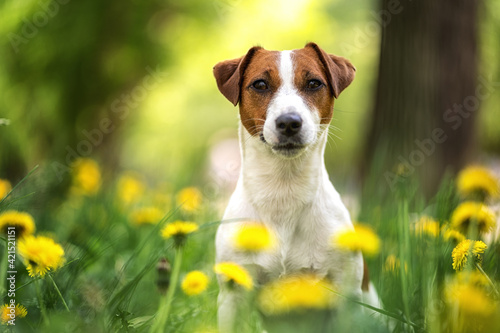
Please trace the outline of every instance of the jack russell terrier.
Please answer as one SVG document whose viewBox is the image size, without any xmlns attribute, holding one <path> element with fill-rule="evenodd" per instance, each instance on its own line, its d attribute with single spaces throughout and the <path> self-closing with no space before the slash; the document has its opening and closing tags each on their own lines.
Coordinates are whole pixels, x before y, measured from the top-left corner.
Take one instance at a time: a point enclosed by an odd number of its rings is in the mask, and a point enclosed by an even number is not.
<svg viewBox="0 0 500 333">
<path fill-rule="evenodd" d="M 244 57 L 220 62 L 213 69 L 219 91 L 235 106 L 239 103 L 240 122 L 239 133 L 242 163 L 239 180 L 224 215 L 223 220 L 232 220 L 223 223 L 219 226 L 216 237 L 216 262 L 232 261 L 248 268 L 258 283 L 265 283 L 283 276 L 303 272 L 311 272 L 331 280 L 341 293 L 359 299 L 370 291 L 361 253 L 348 253 L 332 247 L 331 236 L 342 229 L 353 228 L 348 211 L 331 182 L 324 164 L 324 152 L 335 99 L 354 80 L 355 68 L 347 59 L 327 53 L 314 43 L 309 43 L 304 48 L 290 51 L 269 51 L 259 47 L 252 47 Z M 277 247 L 275 251 L 251 255 L 243 253 L 235 248 L 233 239 L 235 232 L 243 226 L 245 221 L 259 221 L 274 233 L 277 239 Z M 240 301 L 238 292 L 220 283 L 218 319 L 221 333 L 231 331 L 235 328 L 235 318 Z"/>
</svg>

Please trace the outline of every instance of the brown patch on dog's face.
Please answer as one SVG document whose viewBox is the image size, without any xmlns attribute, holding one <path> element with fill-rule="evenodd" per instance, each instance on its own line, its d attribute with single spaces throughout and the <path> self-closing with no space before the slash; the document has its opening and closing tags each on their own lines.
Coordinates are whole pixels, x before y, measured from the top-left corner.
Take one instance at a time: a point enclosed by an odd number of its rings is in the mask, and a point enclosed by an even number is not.
<svg viewBox="0 0 500 333">
<path fill-rule="evenodd" d="M 302 97 L 311 110 L 318 110 L 321 124 L 329 124 L 333 114 L 334 99 L 327 74 L 327 70 L 319 59 L 317 53 L 311 48 L 307 47 L 302 49 L 294 50 L 292 54 L 292 58 L 294 65 L 294 84 Z"/>
<path fill-rule="evenodd" d="M 252 136 L 257 135 L 261 132 L 266 119 L 266 115 L 269 103 L 281 84 L 278 67 L 279 57 L 279 52 L 260 49 L 254 55 L 244 73 L 241 86 L 240 115 L 241 121 L 243 125 Z"/>
</svg>

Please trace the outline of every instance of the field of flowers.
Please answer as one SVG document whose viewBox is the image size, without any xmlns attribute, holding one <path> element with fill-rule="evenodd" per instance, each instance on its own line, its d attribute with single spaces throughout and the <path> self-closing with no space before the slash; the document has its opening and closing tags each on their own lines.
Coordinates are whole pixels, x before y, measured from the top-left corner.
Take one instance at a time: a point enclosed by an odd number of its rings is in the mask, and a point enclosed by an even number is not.
<svg viewBox="0 0 500 333">
<path fill-rule="evenodd" d="M 24 332 L 217 332 L 217 277 L 231 288 L 241 289 L 247 297 L 235 329 L 239 331 L 260 332 L 265 328 L 270 332 L 307 332 L 300 325 L 313 322 L 317 332 L 500 332 L 499 273 L 500 247 L 497 230 L 499 182 L 490 170 L 476 166 L 465 169 L 455 178 L 444 181 L 437 195 L 428 202 L 419 195 L 417 188 L 409 179 L 400 183 L 391 204 L 369 208 L 369 218 L 357 223 L 354 231 L 346 231 L 332 238 L 332 244 L 348 251 L 362 251 L 370 269 L 370 276 L 383 303 L 383 309 L 372 308 L 337 292 L 335 286 L 311 273 L 286 277 L 263 286 L 257 285 L 245 268 L 229 262 L 214 266 L 214 239 L 221 211 L 195 187 L 178 188 L 176 184 L 162 183 L 152 186 L 137 172 L 126 172 L 115 177 L 105 177 L 96 160 L 80 159 L 73 164 L 70 189 L 67 194 L 59 194 L 57 209 L 48 211 L 37 205 L 38 198 L 47 194 L 39 192 L 33 180 L 39 170 L 32 172 L 18 184 L 11 184 L 8 179 L 0 179 L 0 272 L 2 302 L 1 331 Z M 275 241 L 273 234 L 257 221 L 248 221 L 247 226 L 236 235 L 234 243 L 242 251 L 255 252 L 272 250 Z M 330 322 L 335 312 L 337 320 Z"/>
</svg>

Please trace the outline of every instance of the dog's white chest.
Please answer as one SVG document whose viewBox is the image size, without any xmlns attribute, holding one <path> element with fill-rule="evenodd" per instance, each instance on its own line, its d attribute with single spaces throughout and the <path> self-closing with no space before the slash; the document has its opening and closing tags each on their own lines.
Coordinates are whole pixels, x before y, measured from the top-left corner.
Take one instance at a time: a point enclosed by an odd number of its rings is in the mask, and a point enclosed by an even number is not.
<svg viewBox="0 0 500 333">
<path fill-rule="evenodd" d="M 255 267 L 257 277 L 261 283 L 274 279 L 286 274 L 312 271 L 321 276 L 329 275 L 334 281 L 337 275 L 336 270 L 343 265 L 344 258 L 333 247 L 331 240 L 332 235 L 340 229 L 349 228 L 351 224 L 348 213 L 330 182 L 322 177 L 318 177 L 319 184 L 312 184 L 297 176 L 292 184 L 261 179 L 251 184 L 240 181 L 227 208 L 224 218 L 225 220 L 242 217 L 264 223 L 275 236 L 277 243 L 273 251 L 265 252 L 255 255 L 237 255 L 239 261 Z M 220 226 L 217 243 L 231 246 L 231 237 L 238 229 L 238 222 Z M 220 255 L 235 253 L 229 248 L 227 252 L 217 251 Z"/>
<path fill-rule="evenodd" d="M 321 234 L 305 233 L 300 226 L 295 225 L 295 229 L 290 226 L 274 227 L 273 230 L 277 238 L 277 244 L 276 248 L 268 253 L 263 253 L 256 258 L 256 263 L 260 270 L 259 278 L 261 278 L 261 283 L 289 274 L 301 272 L 314 272 L 319 275 L 324 276 L 328 274 L 328 261 L 332 259 L 332 255 L 333 251 L 330 245 L 328 234 L 331 232 L 325 232 Z M 309 223 L 312 221 L 305 216 L 301 216 L 299 221 L 292 221 L 296 223 Z"/>
</svg>

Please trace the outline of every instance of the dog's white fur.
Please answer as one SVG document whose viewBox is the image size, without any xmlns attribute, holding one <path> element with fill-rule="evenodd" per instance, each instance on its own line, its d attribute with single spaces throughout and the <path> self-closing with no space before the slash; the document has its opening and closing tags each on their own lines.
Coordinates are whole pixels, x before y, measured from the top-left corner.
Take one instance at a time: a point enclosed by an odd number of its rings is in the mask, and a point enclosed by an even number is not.
<svg viewBox="0 0 500 333">
<path fill-rule="evenodd" d="M 319 111 L 313 107 L 309 107 L 300 95 L 294 84 L 294 66 L 290 51 L 281 51 L 279 67 L 281 85 L 268 107 L 263 133 L 266 144 L 262 142 L 258 136 L 251 136 L 240 123 L 239 131 L 242 165 L 240 176 L 235 190 L 229 202 L 216 237 L 216 262 L 232 261 L 247 267 L 255 279 L 262 281 L 268 281 L 284 275 L 307 271 L 312 271 L 320 277 L 329 277 L 342 293 L 355 297 L 361 298 L 361 283 L 363 275 L 363 265 L 361 253 L 346 253 L 332 247 L 331 238 L 337 231 L 352 227 L 350 216 L 339 195 L 330 181 L 324 163 L 324 152 L 328 134 L 328 126 L 321 125 Z M 276 235 L 278 246 L 274 251 L 251 255 L 235 250 L 233 238 L 236 231 L 244 225 L 243 219 L 249 221 L 260 221 Z M 291 107 L 303 120 L 300 134 L 306 147 L 291 158 L 273 150 L 272 145 L 278 142 L 278 134 L 275 123 L 276 118 L 289 111 Z M 218 318 L 221 332 L 232 331 L 239 301 L 237 291 L 229 290 L 221 283 Z"/>
</svg>

